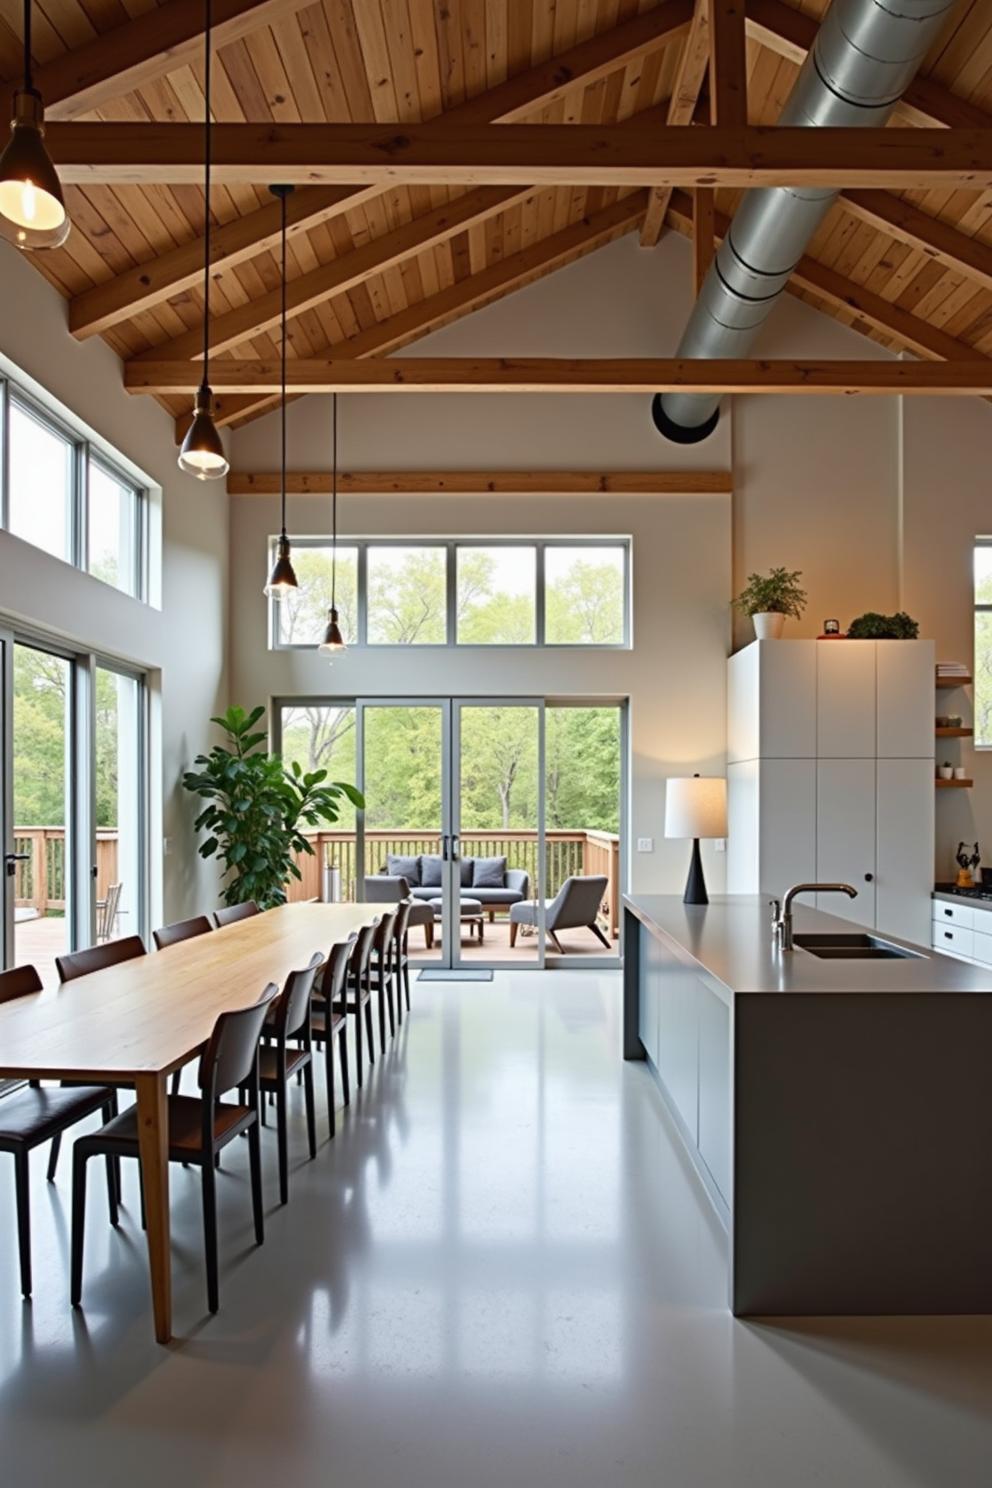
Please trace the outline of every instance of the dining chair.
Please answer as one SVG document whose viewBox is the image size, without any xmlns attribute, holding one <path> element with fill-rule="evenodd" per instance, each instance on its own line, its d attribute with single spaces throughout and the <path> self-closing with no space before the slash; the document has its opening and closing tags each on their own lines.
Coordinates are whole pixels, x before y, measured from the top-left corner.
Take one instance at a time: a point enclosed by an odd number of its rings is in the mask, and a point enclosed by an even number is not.
<svg viewBox="0 0 992 1488">
<path fill-rule="evenodd" d="M 372 989 L 377 1003 L 380 1053 L 385 1050 L 387 1010 L 391 1037 L 395 1036 L 395 1018 L 393 992 L 394 978 L 394 931 L 399 911 L 391 911 L 382 916 L 374 933 L 370 966 Z"/>
<path fill-rule="evenodd" d="M 350 1083 L 347 1041 L 347 1017 L 341 1006 L 350 960 L 357 937 L 353 933 L 346 941 L 333 945 L 326 961 L 319 987 L 315 987 L 311 1016 L 311 1029 L 315 1044 L 324 1051 L 330 1136 L 334 1137 L 336 1133 L 334 1058 L 335 1043 L 339 1052 L 343 1101 L 345 1106 L 350 1105 Z"/>
<path fill-rule="evenodd" d="M 411 899 L 402 902 L 399 907 L 394 930 L 394 954 L 397 1018 L 397 1023 L 401 1024 L 403 1020 L 403 1001 L 405 992 L 406 1010 L 410 1010 L 409 941 L 409 931 L 415 902 Z"/>
<path fill-rule="evenodd" d="M 254 900 L 227 906 L 215 912 L 214 921 L 217 929 L 257 915 L 262 911 Z"/>
<path fill-rule="evenodd" d="M 358 932 L 348 964 L 345 984 L 340 997 L 333 1004 L 334 1011 L 346 1015 L 352 1012 L 355 1016 L 356 1077 L 359 1088 L 363 1085 L 364 1062 L 364 1038 L 367 1036 L 369 1064 L 374 1063 L 373 1030 L 372 1023 L 370 962 L 375 931 L 379 922 L 377 918 Z M 365 1027 L 363 1035 L 363 1016 Z"/>
<path fill-rule="evenodd" d="M 212 931 L 214 927 L 208 915 L 200 915 L 161 927 L 152 933 L 156 949 L 161 949 L 199 936 Z"/>
<path fill-rule="evenodd" d="M 254 1226 L 257 1245 L 264 1242 L 264 1227 L 258 1111 L 259 1075 L 259 1041 L 268 1010 L 279 995 L 278 987 L 270 982 L 254 1004 L 219 1015 L 200 1059 L 198 1074 L 199 1096 L 168 1095 L 168 1161 L 200 1166 L 201 1175 L 208 1304 L 211 1313 L 217 1312 L 219 1303 L 215 1160 L 220 1152 L 242 1133 L 247 1133 Z M 74 1144 L 70 1294 L 73 1307 L 81 1304 L 86 1193 L 86 1164 L 93 1155 L 140 1159 L 137 1108 L 131 1107 L 98 1131 L 78 1139 Z M 233 1089 L 240 1093 L 238 1103 L 225 1102 L 220 1098 Z M 116 1193 L 111 1209 L 111 1223 L 118 1224 Z"/>
<path fill-rule="evenodd" d="M 119 907 L 123 886 L 121 882 L 109 884 L 105 899 L 97 901 L 96 907 L 97 915 L 97 943 L 107 942 L 114 936 L 120 911 Z"/>
<path fill-rule="evenodd" d="M 316 1158 L 316 1133 L 312 1051 L 311 1002 L 316 974 L 325 961 L 320 952 L 314 954 L 306 968 L 289 973 L 283 991 L 269 1013 L 264 1031 L 266 1041 L 260 1046 L 258 1064 L 259 1088 L 263 1098 L 268 1095 L 275 1095 L 280 1189 L 280 1201 L 284 1206 L 288 1201 L 288 1086 L 293 1075 L 303 1075 L 310 1160 Z"/>
<path fill-rule="evenodd" d="M 56 965 L 60 982 L 64 984 L 86 975 L 146 954 L 144 943 L 139 935 L 135 935 L 116 940 L 110 941 L 56 958 Z M 61 1144 L 61 1132 L 54 1137 L 50 1153 L 47 1176 L 50 1182 L 55 1179 Z M 113 1094 L 113 1114 L 117 1113 L 117 1099 L 115 1090 Z M 62 1085 L 73 1085 L 72 1081 L 64 1081 Z"/>
<path fill-rule="evenodd" d="M 15 1196 L 22 1295 L 27 1299 L 32 1293 L 30 1222 L 29 1156 L 33 1148 L 59 1136 L 66 1129 L 98 1111 L 107 1119 L 112 1117 L 116 1104 L 114 1091 L 106 1086 L 85 1085 L 45 1087 L 33 1081 L 0 1100 L 0 1151 L 13 1154 L 15 1169 Z M 34 966 L 26 965 L 0 973 L 0 1003 L 42 991 L 42 982 Z M 112 1214 L 119 1195 L 115 1160 L 108 1155 L 107 1164 L 108 1195 Z"/>
</svg>

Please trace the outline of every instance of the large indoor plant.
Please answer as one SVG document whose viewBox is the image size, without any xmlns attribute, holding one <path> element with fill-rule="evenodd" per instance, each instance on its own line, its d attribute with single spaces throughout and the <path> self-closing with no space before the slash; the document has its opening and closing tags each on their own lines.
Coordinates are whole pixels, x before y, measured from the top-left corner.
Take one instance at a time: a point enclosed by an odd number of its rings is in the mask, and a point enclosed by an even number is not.
<svg viewBox="0 0 992 1488">
<path fill-rule="evenodd" d="M 801 618 L 806 605 L 807 595 L 800 583 L 802 571 L 790 571 L 778 566 L 765 575 L 749 574 L 746 585 L 734 602 L 736 607 L 752 618 L 756 637 L 760 639 L 781 637 L 786 617 Z"/>
<path fill-rule="evenodd" d="M 207 835 L 198 848 L 202 857 L 218 856 L 225 865 L 224 901 L 230 905 L 254 899 L 263 909 L 285 902 L 288 880 L 302 877 L 294 859 L 297 854 L 314 852 L 302 829 L 336 823 L 343 797 L 360 809 L 365 801 L 352 784 L 327 780 L 327 770 L 304 772 L 295 760 L 287 769 L 280 758 L 268 753 L 266 732 L 253 730 L 265 711 L 260 705 L 247 713 L 238 706 L 211 720 L 223 730 L 228 742 L 195 759 L 196 768 L 184 774 L 184 788 L 208 802 L 194 824 Z"/>
</svg>

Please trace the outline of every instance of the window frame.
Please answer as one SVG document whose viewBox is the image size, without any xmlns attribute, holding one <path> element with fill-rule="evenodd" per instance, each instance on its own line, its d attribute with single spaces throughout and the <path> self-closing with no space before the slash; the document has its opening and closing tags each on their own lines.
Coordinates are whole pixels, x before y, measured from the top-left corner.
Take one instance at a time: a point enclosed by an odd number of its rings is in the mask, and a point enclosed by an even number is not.
<svg viewBox="0 0 992 1488">
<path fill-rule="evenodd" d="M 457 650 L 491 652 L 506 649 L 518 651 L 550 650 L 611 651 L 632 650 L 632 539 L 628 536 L 588 535 L 553 537 L 467 535 L 455 538 L 420 535 L 409 537 L 350 537 L 339 540 L 339 547 L 357 550 L 357 639 L 354 646 L 372 650 L 398 650 L 404 653 Z M 466 642 L 457 640 L 457 557 L 459 548 L 529 547 L 535 549 L 535 639 L 527 642 Z M 372 642 L 368 640 L 368 554 L 370 549 L 382 547 L 443 549 L 445 553 L 446 641 L 421 643 Z M 623 632 L 621 640 L 613 642 L 546 642 L 546 552 L 555 548 L 621 549 L 623 557 Z M 318 637 L 309 642 L 280 642 L 278 600 L 270 597 L 268 622 L 269 650 L 295 652 L 315 649 Z M 290 536 L 293 548 L 331 548 L 329 535 Z M 268 535 L 266 573 L 271 569 L 279 535 Z"/>
<path fill-rule="evenodd" d="M 972 677 L 975 689 L 977 690 L 978 657 L 977 642 L 977 618 L 979 614 L 992 614 L 992 602 L 979 602 L 976 596 L 976 589 L 974 575 L 974 560 L 979 549 L 987 549 L 992 551 L 992 537 L 984 537 L 978 536 L 973 541 L 972 581 L 973 585 L 972 618 Z M 977 731 L 977 706 L 974 711 L 972 746 L 976 752 L 992 752 L 992 740 L 985 743 L 979 742 Z"/>
<path fill-rule="evenodd" d="M 48 555 L 85 573 L 96 582 L 106 583 L 89 572 L 89 474 L 91 461 L 100 467 L 105 475 L 133 493 L 134 510 L 132 551 L 122 566 L 128 568 L 130 587 L 126 589 L 110 583 L 105 586 L 127 597 L 147 603 L 148 581 L 148 488 L 137 481 L 102 447 L 82 434 L 15 379 L 0 372 L 0 530 L 10 532 L 11 488 L 10 450 L 10 416 L 12 408 L 18 407 L 53 435 L 66 443 L 70 450 L 70 483 L 67 518 L 67 556 Z"/>
</svg>

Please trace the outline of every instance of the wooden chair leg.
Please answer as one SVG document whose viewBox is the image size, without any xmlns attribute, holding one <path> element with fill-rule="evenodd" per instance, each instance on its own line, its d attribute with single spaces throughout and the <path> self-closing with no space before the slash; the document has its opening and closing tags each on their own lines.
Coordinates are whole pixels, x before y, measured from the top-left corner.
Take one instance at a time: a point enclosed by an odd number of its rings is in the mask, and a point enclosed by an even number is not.
<svg viewBox="0 0 992 1488">
<path fill-rule="evenodd" d="M 106 1175 L 109 1217 L 111 1225 L 115 1228 L 119 1227 L 119 1209 L 120 1187 L 119 1160 L 112 1156 L 106 1156 Z"/>
<path fill-rule="evenodd" d="M 387 984 L 386 994 L 387 1000 L 387 1009 L 390 1037 L 394 1039 L 396 1030 L 396 1019 L 394 1003 L 394 994 L 395 972 L 391 969 Z"/>
<path fill-rule="evenodd" d="M 555 948 L 559 954 L 565 954 L 555 932 L 552 930 L 548 930 L 547 933 Z"/>
<path fill-rule="evenodd" d="M 30 1215 L 29 1152 L 25 1149 L 15 1152 L 15 1189 L 21 1286 L 22 1295 L 27 1299 L 31 1296 L 32 1286 Z"/>
<path fill-rule="evenodd" d="M 84 1152 L 75 1146 L 73 1154 L 73 1173 L 71 1235 L 70 1302 L 73 1307 L 79 1306 L 81 1301 L 85 1223 L 87 1160 Z"/>
<path fill-rule="evenodd" d="M 515 947 L 518 930 L 518 922 L 511 919 L 509 926 L 509 941 L 511 949 Z"/>
<path fill-rule="evenodd" d="M 315 1159 L 317 1154 L 316 1126 L 313 1063 L 312 1058 L 302 1069 L 303 1078 L 309 1153 L 311 1160 Z"/>
<path fill-rule="evenodd" d="M 346 1031 L 343 1027 L 338 1037 L 343 1103 L 347 1107 L 350 1103 L 350 1086 L 349 1063 Z"/>
<path fill-rule="evenodd" d="M 171 1087 L 171 1094 L 176 1095 L 180 1094 L 181 1070 L 177 1070 L 172 1074 Z"/>
<path fill-rule="evenodd" d="M 215 1170 L 213 1158 L 209 1153 L 205 1153 L 201 1168 L 205 1258 L 207 1278 L 208 1310 L 215 1314 L 219 1307 L 218 1280 L 218 1249 L 216 1203 Z"/>
<path fill-rule="evenodd" d="M 47 1170 L 47 1180 L 51 1182 L 55 1181 L 58 1160 L 61 1146 L 61 1133 L 59 1133 L 52 1139 Z"/>
<path fill-rule="evenodd" d="M 261 1172 L 260 1133 L 259 1123 L 256 1119 L 247 1130 L 253 1215 L 256 1243 L 260 1246 L 264 1241 L 264 1213 Z"/>
</svg>

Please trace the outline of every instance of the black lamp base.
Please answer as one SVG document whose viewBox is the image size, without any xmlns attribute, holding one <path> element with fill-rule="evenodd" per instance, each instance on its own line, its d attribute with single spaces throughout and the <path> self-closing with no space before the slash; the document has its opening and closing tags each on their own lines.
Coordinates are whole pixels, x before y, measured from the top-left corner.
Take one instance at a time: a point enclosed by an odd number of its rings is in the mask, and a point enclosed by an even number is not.
<svg viewBox="0 0 992 1488">
<path fill-rule="evenodd" d="M 709 901 L 703 871 L 698 837 L 693 842 L 692 855 L 683 900 L 685 904 L 707 905 Z"/>
</svg>

